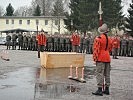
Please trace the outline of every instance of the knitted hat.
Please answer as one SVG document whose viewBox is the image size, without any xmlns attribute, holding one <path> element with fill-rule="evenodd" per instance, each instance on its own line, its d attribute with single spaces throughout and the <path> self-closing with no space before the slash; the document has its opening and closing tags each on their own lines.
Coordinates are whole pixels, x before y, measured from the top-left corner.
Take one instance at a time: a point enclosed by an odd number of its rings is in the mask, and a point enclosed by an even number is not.
<svg viewBox="0 0 133 100">
<path fill-rule="evenodd" d="M 98 28 L 98 32 L 101 33 L 107 33 L 109 31 L 107 25 L 108 24 L 104 24 Z"/>
</svg>

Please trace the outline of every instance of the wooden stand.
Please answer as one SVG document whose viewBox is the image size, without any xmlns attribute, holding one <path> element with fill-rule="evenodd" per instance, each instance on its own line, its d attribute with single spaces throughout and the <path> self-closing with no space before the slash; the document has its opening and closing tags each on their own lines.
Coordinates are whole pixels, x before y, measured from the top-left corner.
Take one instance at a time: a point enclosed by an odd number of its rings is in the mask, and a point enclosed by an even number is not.
<svg viewBox="0 0 133 100">
<path fill-rule="evenodd" d="M 70 67 L 70 65 L 73 65 L 73 67 L 77 67 L 76 66 L 80 67 L 84 66 L 84 63 L 85 55 L 80 53 L 70 52 L 72 53 L 64 52 L 40 52 L 41 66 L 47 68 L 59 68 L 66 67 Z"/>
<path fill-rule="evenodd" d="M 77 81 L 82 83 L 86 83 L 86 81 L 81 79 L 81 78 L 72 77 L 70 78 L 69 79 Z"/>
<path fill-rule="evenodd" d="M 70 72 L 71 75 L 67 77 L 69 78 L 69 79 L 77 81 L 82 83 L 86 83 L 85 79 L 84 78 L 84 68 L 82 68 L 82 78 L 79 78 L 79 74 L 78 76 L 79 73 L 78 72 L 78 68 L 77 66 L 75 72 L 76 70 L 76 75 L 75 73 L 76 77 L 73 77 L 71 73 L 73 72 Z M 71 70 L 71 65 L 70 68 Z M 70 76 L 71 76 L 71 77 L 70 78 Z"/>
</svg>

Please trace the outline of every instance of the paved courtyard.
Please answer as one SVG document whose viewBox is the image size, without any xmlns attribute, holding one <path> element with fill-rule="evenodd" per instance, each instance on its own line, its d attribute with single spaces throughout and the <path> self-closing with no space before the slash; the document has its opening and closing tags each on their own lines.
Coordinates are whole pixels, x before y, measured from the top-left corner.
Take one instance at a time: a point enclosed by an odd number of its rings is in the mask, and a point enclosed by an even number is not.
<svg viewBox="0 0 133 100">
<path fill-rule="evenodd" d="M 93 92 L 97 89 L 96 84 L 96 80 L 93 72 L 95 67 L 94 66 L 92 59 L 92 55 L 85 55 L 85 64 L 84 62 L 85 70 L 85 78 L 87 82 L 85 83 L 81 83 L 69 80 L 67 78 L 69 71 L 69 69 L 49 69 L 47 70 L 40 68 L 40 59 L 37 58 L 37 51 L 32 51 L 12 50 L 8 50 L 7 52 L 6 50 L 6 54 L 10 59 L 10 61 L 5 61 L 0 58 L 0 100 L 133 100 L 133 58 L 131 57 L 119 57 L 119 59 L 112 59 L 111 66 L 112 66 L 111 71 L 111 81 L 110 94 L 109 96 L 105 95 L 101 96 L 102 97 L 92 95 L 92 91 Z M 3 54 L 3 50 L 5 50 L 5 46 L 0 46 L 0 55 Z"/>
</svg>

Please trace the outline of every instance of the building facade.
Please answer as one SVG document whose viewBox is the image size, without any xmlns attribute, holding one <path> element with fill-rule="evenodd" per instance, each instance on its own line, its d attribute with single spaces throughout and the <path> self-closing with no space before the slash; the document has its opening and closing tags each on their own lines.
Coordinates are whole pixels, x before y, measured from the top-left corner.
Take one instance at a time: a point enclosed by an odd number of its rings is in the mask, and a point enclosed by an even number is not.
<svg viewBox="0 0 133 100">
<path fill-rule="evenodd" d="M 10 16 L 2 16 L 4 17 L 0 17 L 0 31 L 15 29 L 20 29 L 31 30 L 29 31 L 34 32 L 38 30 L 39 32 L 42 29 L 49 34 L 54 34 L 56 33 L 63 34 L 68 32 L 66 28 L 65 29 L 64 18 L 66 17 L 62 16 L 56 16 L 58 17 L 52 16 L 32 16 L 28 17 L 30 16 L 26 17 L 28 16 L 24 17 Z"/>
</svg>

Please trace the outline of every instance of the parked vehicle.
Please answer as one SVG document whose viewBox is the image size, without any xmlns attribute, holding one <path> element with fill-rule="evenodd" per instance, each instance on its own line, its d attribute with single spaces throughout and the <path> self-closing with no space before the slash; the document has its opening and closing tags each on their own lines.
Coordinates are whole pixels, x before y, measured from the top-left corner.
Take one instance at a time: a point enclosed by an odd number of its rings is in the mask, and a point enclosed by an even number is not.
<svg viewBox="0 0 133 100">
<path fill-rule="evenodd" d="M 6 43 L 6 37 L 0 37 L 0 45 L 5 45 Z"/>
</svg>

